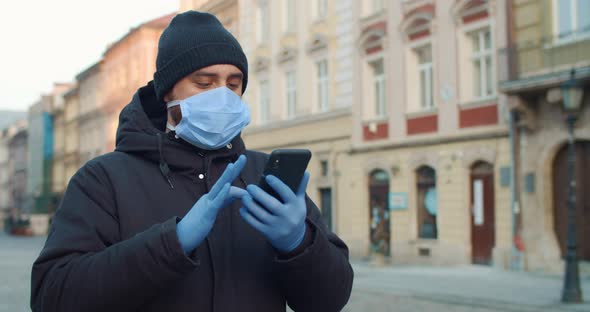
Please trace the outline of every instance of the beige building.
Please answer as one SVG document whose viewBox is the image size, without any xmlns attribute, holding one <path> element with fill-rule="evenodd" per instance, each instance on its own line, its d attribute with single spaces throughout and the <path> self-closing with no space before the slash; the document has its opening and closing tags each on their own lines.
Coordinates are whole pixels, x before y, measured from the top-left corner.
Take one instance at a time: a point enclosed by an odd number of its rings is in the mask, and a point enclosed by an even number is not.
<svg viewBox="0 0 590 312">
<path fill-rule="evenodd" d="M 415 1 L 356 1 L 354 10 L 357 14 L 355 24 L 355 64 L 353 76 L 358 79 L 354 89 L 352 148 L 345 160 L 347 171 L 341 178 L 347 197 L 340 199 L 349 206 L 341 212 L 343 220 L 348 220 L 348 231 L 341 234 L 359 256 L 383 253 L 396 263 L 458 264 L 465 263 L 493 264 L 504 267 L 509 266 L 512 243 L 512 224 L 510 188 L 510 149 L 505 114 L 506 98 L 497 92 L 498 55 L 495 47 L 506 44 L 506 1 Z"/>
<path fill-rule="evenodd" d="M 104 53 L 100 67 L 101 77 L 101 89 L 99 97 L 105 120 L 105 146 L 102 152 L 109 152 L 114 150 L 119 113 L 131 100 L 137 89 L 153 79 L 156 61 L 158 41 L 161 33 L 175 15 L 175 12 L 147 22 L 132 29 L 119 40 L 111 45 Z"/>
<path fill-rule="evenodd" d="M 312 177 L 307 191 L 322 211 L 324 222 L 338 234 L 345 235 L 351 231 L 344 211 L 349 208 L 341 191 L 342 179 L 349 169 L 342 162 L 350 148 L 353 77 L 353 20 L 350 13 L 353 9 L 353 1 L 252 1 L 239 1 L 239 39 L 249 60 L 249 85 L 244 97 L 251 107 L 252 123 L 242 134 L 248 148 L 269 152 L 278 148 L 306 148 L 312 150 L 313 156 L 308 168 Z"/>
<path fill-rule="evenodd" d="M 78 85 L 74 85 L 71 89 L 64 94 L 63 126 L 64 132 L 63 162 L 64 166 L 64 177 L 62 181 L 67 184 L 71 178 L 81 166 L 80 162 L 79 137 L 80 139 L 79 116 L 79 89 Z"/>
<path fill-rule="evenodd" d="M 574 131 L 575 170 L 577 206 L 576 213 L 578 256 L 585 266 L 590 266 L 590 195 L 590 144 L 590 52 L 590 2 L 583 0 L 538 0 L 534 1 L 511 1 L 510 11 L 513 36 L 507 46 L 501 46 L 505 67 L 500 78 L 502 91 L 511 96 L 509 101 L 514 117 L 518 186 L 522 219 L 521 224 L 526 268 L 533 270 L 562 270 L 566 242 L 569 182 L 568 169 L 568 130 L 563 107 L 564 97 L 561 89 L 567 81 L 573 78 L 584 92 Z"/>
<path fill-rule="evenodd" d="M 106 152 L 106 137 L 105 132 L 106 128 L 104 111 L 102 106 L 103 102 L 101 96 L 103 93 L 103 82 L 101 74 L 101 62 L 97 62 L 76 76 L 76 78 L 79 88 L 79 95 L 80 107 L 79 118 L 80 164 L 82 165 L 91 159 Z"/>
</svg>

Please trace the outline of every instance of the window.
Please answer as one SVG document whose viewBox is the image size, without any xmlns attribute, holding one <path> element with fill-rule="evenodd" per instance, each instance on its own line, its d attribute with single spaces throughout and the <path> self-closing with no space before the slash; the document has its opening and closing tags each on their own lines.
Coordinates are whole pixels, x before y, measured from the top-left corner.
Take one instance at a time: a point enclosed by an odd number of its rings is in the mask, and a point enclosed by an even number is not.
<svg viewBox="0 0 590 312">
<path fill-rule="evenodd" d="M 372 253 L 377 253 L 389 256 L 391 255 L 390 245 L 391 235 L 390 225 L 389 204 L 388 198 L 390 189 L 390 184 L 389 175 L 384 170 L 378 169 L 370 173 L 369 180 L 369 193 L 370 203 L 369 207 L 370 237 L 370 247 Z"/>
<path fill-rule="evenodd" d="M 269 32 L 270 28 L 269 21 L 269 6 L 268 8 L 269 3 L 265 1 L 261 1 L 258 8 L 256 13 L 257 15 L 257 21 L 258 25 L 257 34 L 257 40 L 258 44 L 264 44 L 268 43 L 269 39 Z"/>
<path fill-rule="evenodd" d="M 590 34 L 590 18 L 588 15 L 590 11 L 590 1 L 586 0 L 554 0 L 554 7 L 556 10 L 556 19 L 555 24 L 556 34 L 560 39 L 574 36 L 578 34 Z"/>
<path fill-rule="evenodd" d="M 259 84 L 259 90 L 260 94 L 259 98 L 260 104 L 260 123 L 263 124 L 269 121 L 270 109 L 270 96 L 269 81 L 267 80 L 262 80 Z"/>
<path fill-rule="evenodd" d="M 370 63 L 372 71 L 373 77 L 373 83 L 375 107 L 375 111 L 376 117 L 383 117 L 386 115 L 385 102 L 385 79 L 384 64 L 383 59 L 379 59 Z"/>
<path fill-rule="evenodd" d="M 493 70 L 492 55 L 493 51 L 492 46 L 491 34 L 489 28 L 488 28 L 474 32 L 471 35 L 472 49 L 473 83 L 473 94 L 476 99 L 489 97 L 494 95 L 495 91 Z"/>
<path fill-rule="evenodd" d="M 296 94 L 296 73 L 293 69 L 293 71 L 288 71 L 285 76 L 286 78 L 286 91 L 287 113 L 287 118 L 291 118 L 295 117 L 297 108 L 296 103 L 297 99 Z"/>
<path fill-rule="evenodd" d="M 291 33 L 295 32 L 296 24 L 296 1 L 294 0 L 283 0 L 283 20 L 284 32 L 287 33 Z"/>
<path fill-rule="evenodd" d="M 314 0 L 313 7 L 313 16 L 315 20 L 320 20 L 325 18 L 327 14 L 327 1 L 329 0 Z"/>
<path fill-rule="evenodd" d="M 329 160 L 321 160 L 320 164 L 321 168 L 321 176 L 323 177 L 327 177 L 329 172 L 328 161 Z"/>
<path fill-rule="evenodd" d="M 316 63 L 317 75 L 317 99 L 318 107 L 319 111 L 324 111 L 328 110 L 329 101 L 328 88 L 328 61 L 324 59 Z"/>
<path fill-rule="evenodd" d="M 434 107 L 433 96 L 433 76 L 432 53 L 432 49 L 430 45 L 428 45 L 415 50 L 416 56 L 417 54 L 419 80 L 420 82 L 419 87 L 421 108 L 425 110 L 430 109 Z"/>
<path fill-rule="evenodd" d="M 436 183 L 436 171 L 432 168 L 427 166 L 423 166 L 416 170 L 417 187 L 417 197 L 418 237 L 428 239 L 435 239 L 438 237 L 437 232 L 437 221 L 438 207 Z"/>
</svg>

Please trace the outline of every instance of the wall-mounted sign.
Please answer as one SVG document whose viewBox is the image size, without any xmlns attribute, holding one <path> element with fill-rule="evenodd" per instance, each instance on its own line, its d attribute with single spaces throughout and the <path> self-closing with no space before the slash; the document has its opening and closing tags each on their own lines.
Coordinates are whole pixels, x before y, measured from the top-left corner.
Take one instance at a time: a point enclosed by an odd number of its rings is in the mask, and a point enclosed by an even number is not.
<svg viewBox="0 0 590 312">
<path fill-rule="evenodd" d="M 407 193 L 397 192 L 390 192 L 389 195 L 389 206 L 390 210 L 403 210 L 407 209 Z"/>
</svg>

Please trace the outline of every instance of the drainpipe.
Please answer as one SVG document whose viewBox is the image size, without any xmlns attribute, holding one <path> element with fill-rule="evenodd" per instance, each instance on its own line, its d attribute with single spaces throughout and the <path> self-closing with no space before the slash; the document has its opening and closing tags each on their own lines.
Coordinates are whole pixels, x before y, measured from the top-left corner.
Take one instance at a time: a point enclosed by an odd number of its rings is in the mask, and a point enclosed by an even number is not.
<svg viewBox="0 0 590 312">
<path fill-rule="evenodd" d="M 518 163 L 519 155 L 517 154 L 518 146 L 516 145 L 520 145 L 520 132 L 517 127 L 519 116 L 517 111 L 513 109 L 510 112 L 510 126 L 509 131 L 510 157 L 511 203 L 512 227 L 512 235 L 511 254 L 509 267 L 513 270 L 523 270 L 522 240 L 520 236 L 520 198 L 518 190 L 518 183 L 519 179 L 517 173 L 519 169 Z"/>
</svg>

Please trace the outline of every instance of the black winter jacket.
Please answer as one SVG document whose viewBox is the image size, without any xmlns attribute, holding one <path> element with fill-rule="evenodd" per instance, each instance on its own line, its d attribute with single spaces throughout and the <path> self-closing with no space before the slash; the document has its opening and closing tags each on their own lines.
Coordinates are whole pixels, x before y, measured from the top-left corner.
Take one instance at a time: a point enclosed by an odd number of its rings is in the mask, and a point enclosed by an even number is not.
<svg viewBox="0 0 590 312">
<path fill-rule="evenodd" d="M 33 311 L 254 311 L 285 311 L 285 302 L 296 311 L 340 311 L 349 299 L 353 278 L 346 245 L 322 223 L 318 207 L 308 198 L 307 234 L 304 248 L 291 255 L 279 255 L 260 233 L 243 221 L 239 214 L 240 200 L 221 210 L 207 239 L 188 257 L 182 250 L 176 234 L 176 223 L 217 180 L 229 162 L 234 162 L 241 153 L 248 156 L 247 166 L 233 185 L 241 187 L 258 182 L 268 155 L 246 150 L 240 135 L 225 148 L 215 151 L 204 151 L 175 138 L 172 133 L 164 133 L 166 118 L 165 105 L 156 101 L 153 84 L 149 83 L 138 91 L 120 115 L 115 151 L 89 161 L 72 177 L 52 223 L 46 244 L 32 268 L 31 305 Z"/>
</svg>

